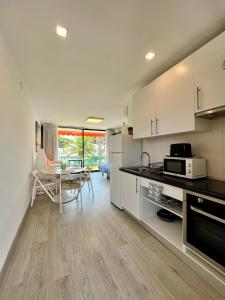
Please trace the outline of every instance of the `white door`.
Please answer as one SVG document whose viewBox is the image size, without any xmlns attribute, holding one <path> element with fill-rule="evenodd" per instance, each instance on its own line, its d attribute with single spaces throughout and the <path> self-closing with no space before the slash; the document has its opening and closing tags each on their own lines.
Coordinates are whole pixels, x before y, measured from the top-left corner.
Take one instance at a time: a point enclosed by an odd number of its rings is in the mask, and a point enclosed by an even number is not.
<svg viewBox="0 0 225 300">
<path fill-rule="evenodd" d="M 121 197 L 122 207 L 126 209 L 129 213 L 139 220 L 140 220 L 140 178 L 134 175 L 123 172 L 121 172 Z"/>
<path fill-rule="evenodd" d="M 122 159 L 122 154 L 118 153 L 111 153 L 110 156 L 110 201 L 117 206 L 117 207 L 122 208 L 121 201 L 121 181 L 119 168 L 121 167 Z"/>
<path fill-rule="evenodd" d="M 154 114 L 154 108 L 151 103 L 153 98 L 152 93 L 151 84 L 150 84 L 145 87 L 146 88 L 141 89 L 138 93 L 134 95 L 133 104 L 133 137 L 136 138 L 140 138 L 149 137 L 154 135 L 154 119 L 155 121 Z"/>
<path fill-rule="evenodd" d="M 166 72 L 154 81 L 152 86 L 154 93 L 154 97 L 155 101 L 154 104 L 156 116 L 155 123 L 154 122 L 155 127 L 156 135 L 163 135 L 191 131 L 195 129 L 194 100 L 194 94 L 193 77 L 194 73 L 193 60 L 193 56 L 189 56 L 189 57 L 185 59 Z"/>
<path fill-rule="evenodd" d="M 195 63 L 195 97 L 196 101 L 195 104 L 195 108 L 196 112 L 198 112 L 206 110 L 225 105 L 225 71 L 224 67 L 225 59 L 225 32 L 224 32 L 194 53 Z"/>
</svg>

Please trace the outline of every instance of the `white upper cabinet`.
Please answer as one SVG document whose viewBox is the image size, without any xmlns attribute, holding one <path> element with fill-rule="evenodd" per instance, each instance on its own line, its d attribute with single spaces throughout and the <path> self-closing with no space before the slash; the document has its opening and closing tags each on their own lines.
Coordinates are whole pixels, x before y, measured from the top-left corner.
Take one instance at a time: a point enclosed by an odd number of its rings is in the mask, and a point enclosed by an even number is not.
<svg viewBox="0 0 225 300">
<path fill-rule="evenodd" d="M 225 71 L 224 67 L 225 57 L 225 32 L 224 32 L 194 53 L 195 73 L 195 111 L 198 112 L 206 110 L 225 105 Z"/>
<path fill-rule="evenodd" d="M 172 134 L 184 132 L 189 132 L 197 130 L 205 130 L 207 121 L 198 119 L 195 118 L 194 103 L 194 65 L 193 56 L 189 56 L 152 82 L 136 94 L 134 95 L 133 108 L 133 112 L 134 138 L 141 138 Z"/>
<path fill-rule="evenodd" d="M 197 51 L 192 55 L 182 61 L 163 74 L 140 91 L 134 96 L 133 111 L 134 138 L 142 138 L 186 132 L 208 130 L 208 121 L 196 118 L 195 113 L 211 109 L 225 105 L 225 32 L 224 32 Z"/>
<path fill-rule="evenodd" d="M 151 84 L 149 84 L 149 85 L 142 89 L 136 94 L 134 95 L 133 106 L 133 134 L 134 138 L 141 138 L 148 137 L 152 135 L 153 135 L 153 128 L 154 124 L 153 123 L 155 119 L 155 115 L 151 101 L 154 98 L 152 94 L 153 90 L 151 88 Z"/>
<path fill-rule="evenodd" d="M 194 71 L 193 60 L 193 56 L 189 56 L 189 57 L 185 59 L 166 72 L 155 80 L 153 85 L 155 97 L 154 98 L 154 108 L 156 117 L 155 122 L 155 134 L 158 135 L 174 134 L 175 133 L 192 131 L 196 129 L 195 119 L 194 112 L 194 92 L 193 77 Z"/>
</svg>

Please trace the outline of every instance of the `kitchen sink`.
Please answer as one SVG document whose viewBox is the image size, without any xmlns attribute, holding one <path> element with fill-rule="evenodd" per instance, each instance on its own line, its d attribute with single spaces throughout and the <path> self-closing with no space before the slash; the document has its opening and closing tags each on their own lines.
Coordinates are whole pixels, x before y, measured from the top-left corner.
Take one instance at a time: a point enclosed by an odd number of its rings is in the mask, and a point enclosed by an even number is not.
<svg viewBox="0 0 225 300">
<path fill-rule="evenodd" d="M 141 174 L 144 173 L 162 173 L 162 169 L 160 169 L 149 167 L 141 166 L 143 167 L 134 167 L 126 168 L 127 171 L 137 172 Z"/>
<path fill-rule="evenodd" d="M 128 171 L 132 171 L 139 172 L 139 173 L 146 172 L 150 170 L 150 168 L 146 167 L 130 167 L 132 168 L 127 168 Z"/>
</svg>

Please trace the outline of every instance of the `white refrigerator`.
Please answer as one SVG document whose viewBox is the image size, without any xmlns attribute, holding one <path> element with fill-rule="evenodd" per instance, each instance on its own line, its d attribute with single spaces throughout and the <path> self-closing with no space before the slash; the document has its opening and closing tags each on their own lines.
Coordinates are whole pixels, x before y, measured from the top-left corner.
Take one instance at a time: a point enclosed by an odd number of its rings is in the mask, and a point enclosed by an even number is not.
<svg viewBox="0 0 225 300">
<path fill-rule="evenodd" d="M 134 140 L 132 136 L 128 135 L 118 134 L 116 135 L 111 135 L 110 138 L 110 201 L 119 208 L 122 209 L 123 207 L 121 196 L 121 178 L 119 168 L 121 167 L 136 166 L 141 165 L 141 140 Z"/>
</svg>

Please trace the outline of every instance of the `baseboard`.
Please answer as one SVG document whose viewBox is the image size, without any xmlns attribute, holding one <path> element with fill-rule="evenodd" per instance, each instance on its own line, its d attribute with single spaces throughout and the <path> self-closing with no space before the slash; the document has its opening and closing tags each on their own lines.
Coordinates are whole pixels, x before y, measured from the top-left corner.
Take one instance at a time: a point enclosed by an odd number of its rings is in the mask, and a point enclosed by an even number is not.
<svg viewBox="0 0 225 300">
<path fill-rule="evenodd" d="M 24 215 L 20 224 L 18 228 L 15 236 L 12 243 L 8 253 L 6 259 L 0 272 L 0 287 L 1 287 L 5 277 L 9 263 L 11 259 L 15 249 L 22 230 L 24 226 L 26 218 L 27 218 L 28 212 L 30 208 L 30 203 L 29 203 Z"/>
<path fill-rule="evenodd" d="M 124 208 L 123 207 L 123 211 L 132 219 L 141 225 L 142 225 L 141 221 L 134 216 L 130 213 Z"/>
</svg>

